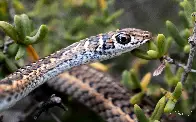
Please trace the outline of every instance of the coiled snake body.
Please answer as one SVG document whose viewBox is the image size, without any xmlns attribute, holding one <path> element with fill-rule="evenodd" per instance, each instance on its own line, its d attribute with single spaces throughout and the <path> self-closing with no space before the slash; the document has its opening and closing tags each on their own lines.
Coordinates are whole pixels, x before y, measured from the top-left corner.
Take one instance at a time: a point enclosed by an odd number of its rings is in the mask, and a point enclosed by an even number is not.
<svg viewBox="0 0 196 122">
<path fill-rule="evenodd" d="M 67 71 L 47 82 L 48 85 L 57 91 L 64 94 L 69 95 L 73 98 L 85 105 L 90 109 L 92 110 L 102 117 L 105 121 L 110 122 L 133 122 L 136 118 L 134 115 L 133 111 L 133 107 L 130 103 L 130 99 L 133 94 L 129 92 L 121 85 L 114 79 L 106 73 L 100 71 L 91 67 L 91 66 L 87 65 L 83 65 L 81 66 L 75 67 Z M 142 109 L 147 110 L 145 113 L 148 114 L 149 110 L 148 106 L 144 106 L 142 107 L 146 107 Z M 144 101 L 145 102 L 140 104 L 144 105 L 149 102 L 148 101 Z"/>
<path fill-rule="evenodd" d="M 136 48 L 150 40 L 151 40 L 152 36 L 150 32 L 138 29 L 132 28 L 126 28 L 124 29 L 118 30 L 110 32 L 103 34 L 101 34 L 84 39 L 54 53 L 46 57 L 17 70 L 17 71 L 10 75 L 0 81 L 0 109 L 1 111 L 10 107 L 18 101 L 27 95 L 33 90 L 45 82 L 55 77 L 65 71 L 73 67 L 77 66 L 91 62 L 100 61 L 112 58 L 121 54 L 132 50 Z"/>
</svg>

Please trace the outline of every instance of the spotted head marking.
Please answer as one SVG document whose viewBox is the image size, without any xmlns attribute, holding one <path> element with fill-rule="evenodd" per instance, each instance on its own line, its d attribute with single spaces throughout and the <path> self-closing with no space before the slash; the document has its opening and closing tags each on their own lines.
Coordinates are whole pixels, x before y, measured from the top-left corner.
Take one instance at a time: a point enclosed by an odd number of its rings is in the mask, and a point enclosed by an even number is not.
<svg viewBox="0 0 196 122">
<path fill-rule="evenodd" d="M 101 54 L 106 54 L 106 55 L 110 54 L 119 55 L 126 52 L 130 51 L 138 47 L 143 44 L 152 39 L 152 34 L 150 32 L 139 29 L 133 28 L 124 28 L 126 29 L 122 29 L 114 31 L 104 34 L 100 36 L 99 37 L 99 44 L 97 49 L 96 47 L 96 51 L 101 52 Z"/>
</svg>

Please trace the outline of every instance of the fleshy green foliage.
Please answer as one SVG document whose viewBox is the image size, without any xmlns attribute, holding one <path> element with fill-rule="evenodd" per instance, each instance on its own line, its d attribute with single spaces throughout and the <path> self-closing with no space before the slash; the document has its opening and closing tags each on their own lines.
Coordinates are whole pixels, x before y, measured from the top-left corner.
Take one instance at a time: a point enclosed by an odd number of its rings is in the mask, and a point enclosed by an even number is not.
<svg viewBox="0 0 196 122">
<path fill-rule="evenodd" d="M 41 23 L 44 20 L 48 20 L 43 23 L 48 26 L 49 30 L 50 33 L 48 34 L 47 41 L 42 42 L 44 43 L 39 43 L 38 48 L 39 46 L 43 48 L 43 52 L 40 53 L 44 55 L 45 55 L 55 51 L 56 50 L 72 43 L 93 35 L 106 32 L 108 31 L 115 30 L 117 27 L 116 19 L 123 13 L 123 10 L 119 10 L 113 13 L 109 12 L 108 8 L 114 3 L 111 0 L 107 1 L 105 6 L 109 6 L 104 9 L 101 8 L 99 4 L 98 0 L 91 1 L 87 0 L 83 0 L 79 1 L 75 0 L 70 0 L 66 2 L 62 0 L 58 1 L 52 1 L 41 0 L 37 1 L 32 11 L 28 12 L 28 15 L 33 18 L 36 18 L 36 21 Z M 57 46 L 52 46 L 55 45 Z"/>
<path fill-rule="evenodd" d="M 5 55 L 14 65 L 23 66 L 19 64 L 22 60 L 26 53 L 26 49 L 28 45 L 32 45 L 37 49 L 41 48 L 41 51 L 38 50 L 41 57 L 49 54 L 74 42 L 93 35 L 116 29 L 117 27 L 116 19 L 123 13 L 123 10 L 119 10 L 113 13 L 109 12 L 108 8 L 113 4 L 112 0 L 104 3 L 104 9 L 100 6 L 98 1 L 91 1 L 85 0 L 80 2 L 72 0 L 64 2 L 63 0 L 55 1 L 40 0 L 34 3 L 33 7 L 30 11 L 28 4 L 33 4 L 30 2 L 23 2 L 16 0 L 11 1 L 12 6 L 15 11 L 17 15 L 14 16 L 9 14 L 9 5 L 6 0 L 2 0 L 0 3 L 0 29 L 16 43 L 10 45 Z M 11 18 L 14 23 L 8 22 L 8 18 Z M 14 61 L 15 59 L 17 60 L 21 59 L 20 61 Z M 16 70 L 18 68 L 14 68 L 12 71 Z M 20 14 L 24 12 L 26 14 Z M 40 29 L 34 29 L 38 27 Z M 36 43 L 40 44 L 34 45 Z M 7 61 L 6 59 L 2 61 Z M 0 43 L 3 45 L 3 42 Z"/>
<path fill-rule="evenodd" d="M 185 45 L 185 39 L 183 39 L 183 38 L 180 34 L 177 28 L 171 21 L 167 20 L 166 22 L 166 26 L 170 34 L 174 39 L 179 46 L 182 47 Z"/>
<path fill-rule="evenodd" d="M 165 80 L 169 86 L 172 86 L 170 87 L 174 86 L 180 81 L 182 73 L 184 70 L 181 68 L 178 69 L 175 74 L 171 71 L 171 65 L 167 64 L 165 70 L 165 75 L 164 76 Z"/>
<path fill-rule="evenodd" d="M 26 57 L 27 49 L 29 45 L 33 45 L 41 57 L 48 55 L 51 53 L 72 43 L 93 35 L 117 29 L 118 28 L 118 24 L 116 20 L 123 12 L 123 9 L 112 12 L 108 9 L 112 6 L 114 1 L 112 0 L 105 1 L 101 6 L 97 0 L 79 0 L 66 0 L 51 1 L 47 0 L 27 1 L 13 0 L 9 1 L 13 8 L 12 8 L 16 13 L 16 15 L 11 15 L 9 11 L 10 9 L 9 3 L 5 0 L 0 0 L 0 47 L 7 40 L 8 36 L 15 42 L 9 45 L 7 51 L 3 53 L 3 48 L 0 49 L 0 78 L 3 78 L 20 67 L 24 66 L 24 62 L 30 62 Z M 64 121 L 73 121 L 82 122 L 82 121 L 89 122 L 87 121 L 101 122 L 102 120 L 93 113 L 79 104 L 71 101 L 69 101 L 70 111 L 66 112 L 64 117 L 62 117 Z M 86 110 L 81 113 L 78 113 L 78 110 Z"/>
<path fill-rule="evenodd" d="M 141 102 L 143 95 L 144 97 L 144 92 L 140 92 L 136 94 L 130 99 L 130 103 L 134 105 L 135 104 L 137 104 Z"/>
<path fill-rule="evenodd" d="M 30 20 L 28 16 L 24 14 L 20 15 L 15 15 L 14 18 L 14 26 L 4 21 L 0 21 L 0 27 L 9 37 L 15 41 L 15 43 L 19 44 L 19 48 L 15 57 L 16 60 L 18 60 L 24 56 L 26 51 L 24 50 L 26 50 L 25 46 L 32 45 L 30 44 L 38 43 L 38 41 L 43 40 L 45 37 L 48 31 L 47 27 L 45 25 L 41 25 L 37 33 L 33 36 L 32 37 L 30 36 L 33 30 L 31 21 Z"/>
<path fill-rule="evenodd" d="M 1 32 L 10 37 L 15 42 L 9 46 L 5 54 L 1 48 L 0 53 L 0 63 L 2 64 L 0 67 L 0 79 L 24 65 L 24 61 L 28 62 L 24 56 L 27 51 L 26 49 L 29 45 L 33 45 L 39 53 L 40 57 L 45 56 L 59 49 L 84 38 L 118 28 L 118 24 L 116 20 L 120 17 L 124 10 L 122 9 L 112 12 L 108 9 L 113 5 L 113 0 L 104 1 L 101 5 L 99 0 L 60 0 L 56 1 L 46 0 L 38 0 L 34 3 L 27 1 L 13 0 L 12 4 L 16 14 L 13 19 L 9 12 L 9 8 L 6 0 L 0 0 L 0 24 Z M 132 96 L 129 102 L 134 105 L 134 111 L 140 122 L 159 122 L 161 117 L 165 113 L 173 112 L 174 109 L 181 110 L 186 113 L 190 113 L 190 106 L 194 106 L 195 102 L 192 103 L 182 96 L 182 92 L 195 94 L 191 84 L 185 85 L 180 83 L 181 75 L 184 70 L 178 67 L 174 69 L 170 64 L 166 63 L 164 71 L 157 79 L 160 81 L 164 81 L 165 85 L 159 84 L 153 81 L 150 85 L 151 79 L 151 73 L 144 74 L 142 65 L 145 67 L 147 63 L 142 63 L 142 60 L 136 60 L 130 70 L 123 70 L 121 83 L 131 91 L 140 89 L 140 91 Z M 176 0 L 180 7 L 179 16 L 181 22 L 181 26 L 176 24 L 170 20 L 165 21 L 167 33 L 165 34 L 159 34 L 149 42 L 148 42 L 146 50 L 137 49 L 131 52 L 138 57 L 147 60 L 162 60 L 163 56 L 169 55 L 175 55 L 173 58 L 180 57 L 179 61 L 186 62 L 186 55 L 190 50 L 190 46 L 188 43 L 187 38 L 193 33 L 191 31 L 193 24 L 192 20 L 196 20 L 190 16 L 192 12 L 196 11 L 196 0 Z M 81 106 L 77 104 L 76 108 L 72 101 L 69 101 L 69 105 L 71 110 L 67 112 L 63 120 L 68 121 L 86 122 L 91 121 L 89 118 L 85 117 L 90 115 L 93 121 L 101 122 L 102 120 L 91 114 L 93 112 L 81 112 L 78 114 L 76 109 L 80 110 Z M 146 95 L 153 97 L 157 102 L 152 114 L 147 117 L 142 109 L 138 106 Z M 4 35 L 0 35 L 1 45 L 3 45 L 3 40 L 5 41 L 7 37 Z M 188 79 L 195 79 L 195 76 L 191 75 Z M 140 75 L 144 77 L 140 81 Z M 114 62 L 118 64 L 122 62 Z M 13 22 L 10 22 L 10 17 Z M 152 71 L 150 68 L 148 71 Z"/>
<path fill-rule="evenodd" d="M 190 50 L 190 46 L 188 43 L 188 38 L 191 36 L 192 32 L 193 23 L 196 19 L 194 17 L 196 16 L 191 16 L 191 15 L 195 10 L 196 12 L 196 1 L 194 0 L 178 0 L 179 6 L 182 8 L 179 12 L 179 17 L 181 21 L 182 25 L 182 26 L 179 25 L 175 25 L 172 21 L 168 20 L 166 20 L 166 28 L 169 35 L 158 34 L 157 38 L 152 41 L 151 40 L 148 44 L 148 50 L 146 51 L 140 50 L 138 49 L 133 51 L 132 53 L 137 56 L 143 59 L 149 60 L 162 59 L 163 56 L 172 54 L 173 55 L 183 55 L 183 57 L 181 57 L 182 61 L 186 62 L 187 57 L 186 56 L 187 52 L 188 54 Z M 191 100 L 195 100 L 194 98 L 190 98 L 188 99 L 183 96 L 181 97 L 183 89 L 184 89 L 184 93 L 189 94 L 195 94 L 190 84 L 193 84 L 191 83 L 190 83 L 191 78 L 195 78 L 195 76 L 191 75 L 189 75 L 188 79 L 189 83 L 183 85 L 180 83 L 182 74 L 184 72 L 183 68 L 178 67 L 174 70 L 172 69 L 174 69 L 171 64 L 167 63 L 163 65 L 165 65 L 164 72 L 164 80 L 168 86 L 167 87 L 168 91 L 161 88 L 160 91 L 165 94 L 164 103 L 161 99 L 157 104 L 156 107 L 152 115 L 151 116 L 151 121 L 155 121 L 160 120 L 161 115 L 164 113 L 171 113 L 175 110 L 173 109 L 179 110 L 183 113 L 191 114 L 190 113 Z M 149 93 L 150 93 L 151 86 L 150 85 L 146 92 L 140 93 L 135 95 L 131 100 L 132 103 L 136 104 L 137 101 L 141 101 L 143 95 Z M 137 119 L 140 119 L 145 118 L 140 115 L 137 115 L 137 117 L 142 117 Z M 181 106 L 177 105 L 179 100 L 181 100 L 179 104 L 183 106 Z M 193 65 L 193 69 L 195 69 L 195 61 Z M 162 101 L 161 107 L 160 107 L 159 102 Z M 173 92 L 169 91 L 174 88 L 175 88 Z M 185 87 L 189 87 L 186 91 Z M 195 106 L 194 102 L 191 106 Z M 161 108 L 161 109 L 157 111 L 157 108 Z M 171 48 L 176 49 L 174 50 L 170 50 Z"/>
<path fill-rule="evenodd" d="M 171 42 L 171 40 L 166 40 L 164 35 L 162 34 L 158 34 L 158 35 L 154 42 L 152 41 L 148 42 L 148 51 L 145 51 L 147 52 L 137 49 L 133 51 L 132 50 L 132 54 L 134 54 L 134 55 L 143 59 L 150 60 L 160 59 L 162 57 L 166 54 L 170 46 Z"/>
<path fill-rule="evenodd" d="M 188 53 L 190 48 L 188 43 L 187 39 L 190 35 L 191 31 L 190 30 L 193 25 L 193 23 L 191 15 L 196 9 L 195 8 L 196 4 L 195 6 L 195 1 L 193 0 L 181 0 L 183 1 L 179 1 L 179 6 L 184 10 L 179 11 L 179 16 L 184 27 L 184 28 L 179 31 L 178 26 L 175 25 L 175 24 L 168 20 L 166 22 L 166 26 L 171 36 L 174 40 L 179 46 L 181 48 L 185 50 L 182 50 L 186 53 Z"/>
<path fill-rule="evenodd" d="M 15 41 L 18 41 L 18 35 L 16 29 L 10 24 L 4 21 L 0 21 L 0 27 L 4 32 L 5 30 L 5 32 L 9 37 Z"/>
<path fill-rule="evenodd" d="M 148 60 L 152 60 L 153 58 L 146 53 L 147 52 L 139 49 L 136 49 L 131 52 L 131 53 L 136 56 L 140 58 Z M 157 54 L 156 53 L 156 55 L 157 55 Z"/>
<path fill-rule="evenodd" d="M 184 52 L 184 54 L 189 53 L 190 49 L 190 45 L 188 43 L 188 39 L 190 36 L 192 32 L 193 25 L 195 18 L 191 16 L 192 13 L 196 11 L 196 1 L 194 0 L 179 0 L 178 2 L 181 9 L 179 12 L 179 16 L 181 21 L 182 26 L 178 25 L 174 25 L 176 24 L 169 20 L 166 21 L 166 25 L 168 32 L 170 36 L 166 37 L 166 39 L 174 40 L 175 44 L 177 44 L 179 48 L 175 51 L 172 51 L 179 55 L 183 55 Z M 166 81 L 170 88 L 175 86 L 175 89 L 172 94 L 171 91 L 165 108 L 164 111 L 169 113 L 173 111 L 181 94 L 182 94 L 182 84 L 178 82 L 181 80 L 182 72 L 185 71 L 181 68 L 177 68 L 175 72 L 170 70 L 172 69 L 171 65 L 167 64 L 165 70 L 165 76 L 164 74 L 165 81 Z M 176 109 L 181 110 L 182 113 L 190 113 L 190 106 L 191 106 L 189 101 L 193 101 L 191 97 L 188 101 L 186 98 L 186 100 L 182 98 L 182 100 L 180 101 L 182 104 L 183 105 L 187 104 L 185 105 L 189 108 L 185 108 L 182 106 L 178 106 L 178 104 Z M 191 88 L 190 83 L 191 85 L 190 80 L 192 78 L 196 78 L 192 75 L 190 75 L 187 81 L 186 85 L 183 85 L 183 88 L 187 87 L 188 89 L 184 91 L 185 93 L 193 94 L 195 93 L 187 92 L 192 90 L 192 86 Z M 188 58 L 184 55 L 184 56 L 180 58 L 183 59 L 183 58 L 187 59 Z M 193 64 L 193 69 L 195 69 L 195 61 Z M 192 104 L 193 106 L 195 105 L 193 104 Z"/>
<path fill-rule="evenodd" d="M 23 43 L 27 45 L 38 43 L 41 39 L 42 41 L 46 35 L 48 31 L 48 29 L 46 25 L 41 25 L 39 29 L 35 35 L 31 37 L 32 36 L 26 36 L 24 42 Z"/>
<path fill-rule="evenodd" d="M 147 73 L 143 78 L 140 83 L 140 79 L 139 81 L 138 76 L 136 70 L 137 69 L 131 69 L 130 71 L 126 71 L 126 69 L 122 74 L 122 78 L 121 83 L 130 90 L 134 90 L 139 89 L 142 91 L 136 94 L 130 99 L 130 103 L 134 105 L 135 104 L 139 104 L 141 101 L 143 97 L 144 96 L 147 89 L 149 83 L 151 79 L 151 73 Z"/>
<path fill-rule="evenodd" d="M 122 74 L 122 79 L 121 83 L 125 86 L 127 86 L 127 88 L 131 89 L 129 90 L 134 89 L 141 88 L 138 77 L 135 71 L 134 70 L 133 68 L 132 70 L 128 71 L 125 70 Z"/>
<path fill-rule="evenodd" d="M 134 111 L 139 121 L 140 122 L 151 122 L 158 121 L 160 118 L 162 116 L 165 105 L 166 100 L 165 97 L 162 97 L 158 102 L 150 118 L 147 118 L 141 108 L 136 104 L 134 106 Z"/>
<path fill-rule="evenodd" d="M 169 99 L 168 100 L 164 109 L 165 114 L 166 113 L 169 113 L 173 111 L 174 108 L 182 93 L 182 83 L 180 82 L 178 82 L 176 86 L 174 91 L 173 92 L 173 93 L 168 92 L 170 91 L 163 91 L 165 92 L 165 96 Z"/>
<path fill-rule="evenodd" d="M 145 115 L 141 108 L 136 104 L 134 106 L 134 111 L 139 121 L 140 122 L 149 122 L 149 120 Z"/>
<path fill-rule="evenodd" d="M 160 120 L 161 115 L 162 116 L 164 109 L 166 100 L 165 97 L 162 97 L 158 102 L 156 105 L 156 106 L 150 118 L 151 121 Z"/>
</svg>

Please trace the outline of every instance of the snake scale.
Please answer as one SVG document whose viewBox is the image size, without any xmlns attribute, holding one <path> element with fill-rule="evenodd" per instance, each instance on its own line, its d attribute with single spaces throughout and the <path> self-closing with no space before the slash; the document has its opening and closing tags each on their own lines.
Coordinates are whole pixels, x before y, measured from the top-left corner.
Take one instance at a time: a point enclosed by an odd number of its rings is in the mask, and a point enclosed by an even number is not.
<svg viewBox="0 0 196 122">
<path fill-rule="evenodd" d="M 84 39 L 71 45 L 56 52 L 35 62 L 25 66 L 19 69 L 5 78 L 0 81 L 0 110 L 2 111 L 14 105 L 18 101 L 27 95 L 33 90 L 45 82 L 53 78 L 67 70 L 73 67 L 92 62 L 106 60 L 130 51 L 142 45 L 152 39 L 152 35 L 150 32 L 138 29 L 132 28 L 126 28 L 114 31 L 113 31 Z M 82 85 L 77 88 L 77 84 L 71 83 L 71 82 L 67 84 L 67 88 L 72 86 L 75 89 L 79 89 L 79 87 L 88 87 L 93 84 L 89 84 L 89 86 Z M 121 108 L 123 107 L 118 106 L 118 102 L 113 101 L 113 103 L 108 99 L 108 109 L 114 107 L 113 104 L 116 104 L 116 106 Z M 112 114 L 117 114 L 120 112 L 127 111 L 126 109 L 115 109 L 116 111 Z M 124 115 L 127 116 L 127 120 L 122 120 L 122 122 L 127 122 L 132 121 L 128 115 Z M 85 91 L 83 96 L 78 99 L 85 100 Z M 105 97 L 109 97 L 112 92 L 108 92 Z M 100 97 L 96 99 L 101 101 L 106 99 Z M 108 82 L 103 82 L 99 85 L 106 85 Z M 66 92 L 72 94 L 74 90 L 70 90 Z M 73 94 L 80 97 L 80 92 Z M 102 117 L 107 113 L 103 113 Z M 92 92 L 93 94 L 97 92 Z M 110 111 L 113 112 L 115 111 Z M 100 89 L 101 90 L 101 86 Z"/>
<path fill-rule="evenodd" d="M 54 89 L 59 92 L 70 95 L 78 101 L 82 103 L 95 112 L 99 114 L 102 118 L 108 122 L 134 122 L 135 118 L 133 111 L 133 106 L 129 103 L 130 98 L 133 94 L 129 92 L 114 79 L 111 76 L 88 65 L 84 65 L 76 67 L 75 67 L 61 74 L 57 77 L 53 78 L 53 79 L 48 81 L 47 84 Z M 145 110 L 147 110 L 146 113 L 148 113 L 148 109 L 146 106 Z"/>
</svg>

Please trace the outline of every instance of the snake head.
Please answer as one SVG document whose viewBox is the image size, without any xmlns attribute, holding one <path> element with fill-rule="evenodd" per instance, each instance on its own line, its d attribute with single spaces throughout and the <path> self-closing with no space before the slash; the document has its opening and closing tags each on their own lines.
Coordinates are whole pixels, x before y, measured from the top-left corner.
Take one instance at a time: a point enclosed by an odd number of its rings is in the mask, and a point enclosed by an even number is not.
<svg viewBox="0 0 196 122">
<path fill-rule="evenodd" d="M 103 54 L 109 55 L 108 54 L 108 53 L 116 56 L 126 52 L 128 52 L 142 45 L 152 39 L 153 36 L 152 35 L 150 32 L 139 29 L 133 28 L 124 28 L 126 29 L 122 29 L 107 33 L 100 36 L 100 44 L 98 48 L 95 50 L 101 52 Z"/>
</svg>

